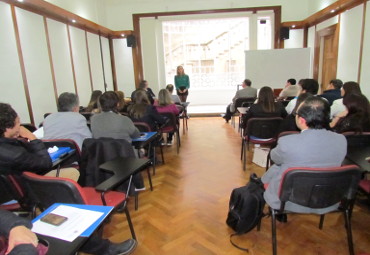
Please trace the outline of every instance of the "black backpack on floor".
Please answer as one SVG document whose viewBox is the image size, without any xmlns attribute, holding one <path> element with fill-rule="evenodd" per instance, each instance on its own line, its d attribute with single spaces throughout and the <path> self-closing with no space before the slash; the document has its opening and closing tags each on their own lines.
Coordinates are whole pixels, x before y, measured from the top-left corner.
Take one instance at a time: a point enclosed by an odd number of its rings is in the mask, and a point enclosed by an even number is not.
<svg viewBox="0 0 370 255">
<path fill-rule="evenodd" d="M 229 226 L 236 232 L 230 236 L 230 242 L 236 247 L 243 250 L 248 251 L 248 249 L 242 248 L 233 243 L 231 239 L 233 236 L 242 234 L 246 233 L 250 231 L 257 226 L 259 222 L 263 216 L 263 210 L 265 203 L 263 196 L 264 189 L 263 185 L 259 179 L 254 175 L 252 175 L 249 183 L 245 186 L 237 188 L 232 191 L 229 203 L 229 210 L 226 222 L 228 226 Z"/>
</svg>

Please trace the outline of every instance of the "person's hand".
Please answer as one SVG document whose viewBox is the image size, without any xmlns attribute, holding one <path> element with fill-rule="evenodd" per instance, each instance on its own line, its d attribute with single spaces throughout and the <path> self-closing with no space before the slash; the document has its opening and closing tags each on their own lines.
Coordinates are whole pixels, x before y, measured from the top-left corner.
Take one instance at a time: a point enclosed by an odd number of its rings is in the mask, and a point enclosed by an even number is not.
<svg viewBox="0 0 370 255">
<path fill-rule="evenodd" d="M 31 244 L 36 247 L 38 244 L 38 239 L 36 235 L 29 229 L 24 226 L 18 226 L 13 228 L 12 228 L 9 234 L 8 243 L 8 248 L 5 254 L 7 254 L 11 252 L 14 247 L 20 244 Z"/>
<path fill-rule="evenodd" d="M 27 129 L 25 127 L 21 126 L 19 130 L 19 135 L 20 137 L 25 138 L 31 141 L 37 139 L 35 135 Z"/>
<path fill-rule="evenodd" d="M 185 89 L 181 92 L 186 93 L 187 91 L 187 89 Z"/>
</svg>

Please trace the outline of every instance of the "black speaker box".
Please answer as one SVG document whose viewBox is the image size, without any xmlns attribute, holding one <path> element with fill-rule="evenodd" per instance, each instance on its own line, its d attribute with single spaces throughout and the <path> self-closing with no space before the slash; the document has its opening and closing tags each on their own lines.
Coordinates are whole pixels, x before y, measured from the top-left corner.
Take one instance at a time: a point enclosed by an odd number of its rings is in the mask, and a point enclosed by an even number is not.
<svg viewBox="0 0 370 255">
<path fill-rule="evenodd" d="M 128 35 L 126 39 L 127 41 L 127 47 L 136 47 L 136 39 L 134 35 Z"/>
<path fill-rule="evenodd" d="M 283 40 L 289 39 L 289 35 L 290 31 L 289 27 L 281 27 L 280 32 L 280 39 Z"/>
</svg>

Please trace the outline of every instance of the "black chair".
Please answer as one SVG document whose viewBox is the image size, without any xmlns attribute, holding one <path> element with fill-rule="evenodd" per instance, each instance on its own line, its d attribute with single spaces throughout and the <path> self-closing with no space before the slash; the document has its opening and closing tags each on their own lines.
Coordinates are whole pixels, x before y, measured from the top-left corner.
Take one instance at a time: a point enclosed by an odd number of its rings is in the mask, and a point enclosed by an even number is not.
<svg viewBox="0 0 370 255">
<path fill-rule="evenodd" d="M 349 254 L 354 255 L 351 224 L 351 214 L 359 181 L 361 176 L 361 172 L 357 166 L 353 165 L 348 166 L 325 168 L 290 168 L 284 171 L 281 181 L 279 193 L 279 198 L 281 202 L 280 209 L 274 209 L 270 207 L 272 227 L 272 236 L 273 254 L 277 255 L 276 224 L 276 216 L 287 213 L 298 213 L 291 211 L 286 211 L 285 206 L 288 201 L 302 206 L 314 209 L 323 209 L 340 203 L 339 210 L 343 212 L 345 220 L 345 226 L 347 233 L 348 244 L 349 250 Z M 321 214 L 319 228 L 322 229 L 325 214 Z M 336 208 L 332 211 L 338 211 Z"/>
<path fill-rule="evenodd" d="M 242 138 L 241 155 L 241 160 L 243 160 L 243 170 L 246 170 L 246 151 L 249 150 L 249 144 L 251 143 L 255 144 L 268 145 L 272 145 L 276 142 L 278 134 L 280 129 L 280 125 L 283 120 L 281 117 L 270 117 L 268 118 L 252 118 L 248 120 L 247 125 Z"/>
<path fill-rule="evenodd" d="M 347 141 L 347 146 L 354 146 L 358 147 L 367 146 L 370 144 L 370 132 L 356 133 L 358 132 L 343 132 L 342 134 L 346 137 Z"/>
<path fill-rule="evenodd" d="M 254 97 L 240 97 L 235 100 L 235 112 L 232 116 L 231 123 L 235 128 L 235 116 L 239 116 L 239 128 L 240 126 L 240 115 L 238 111 L 237 110 L 238 107 L 249 107 L 255 102 L 256 98 Z"/>
</svg>

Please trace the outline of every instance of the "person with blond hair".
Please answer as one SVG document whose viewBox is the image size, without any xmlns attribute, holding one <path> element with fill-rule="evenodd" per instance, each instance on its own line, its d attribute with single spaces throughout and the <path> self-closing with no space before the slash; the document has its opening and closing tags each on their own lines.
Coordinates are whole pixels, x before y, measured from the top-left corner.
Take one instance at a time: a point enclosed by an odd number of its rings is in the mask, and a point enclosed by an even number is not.
<svg viewBox="0 0 370 255">
<path fill-rule="evenodd" d="M 178 66 L 177 69 L 177 73 L 174 78 L 175 85 L 177 90 L 177 94 L 182 102 L 186 102 L 187 97 L 189 92 L 188 91 L 190 87 L 190 82 L 189 77 L 186 73 L 185 75 L 184 69 L 182 66 Z"/>
</svg>

